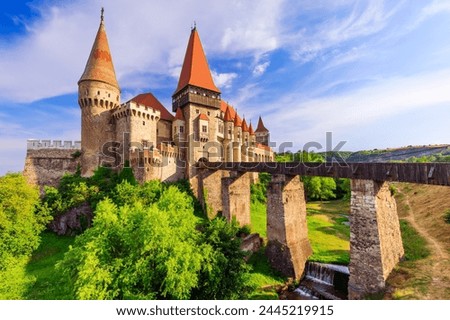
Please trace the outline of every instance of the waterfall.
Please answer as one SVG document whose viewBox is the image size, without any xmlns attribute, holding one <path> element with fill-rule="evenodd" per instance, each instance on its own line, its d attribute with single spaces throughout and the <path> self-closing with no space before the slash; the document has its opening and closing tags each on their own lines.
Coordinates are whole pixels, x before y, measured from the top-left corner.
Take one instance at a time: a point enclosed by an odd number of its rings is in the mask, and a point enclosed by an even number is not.
<svg viewBox="0 0 450 320">
<path fill-rule="evenodd" d="M 336 265 L 311 262 L 307 262 L 305 266 L 305 272 L 304 276 L 295 292 L 304 298 L 311 299 L 325 299 L 330 300 L 347 299 L 347 290 L 349 275 L 348 267 Z"/>
</svg>

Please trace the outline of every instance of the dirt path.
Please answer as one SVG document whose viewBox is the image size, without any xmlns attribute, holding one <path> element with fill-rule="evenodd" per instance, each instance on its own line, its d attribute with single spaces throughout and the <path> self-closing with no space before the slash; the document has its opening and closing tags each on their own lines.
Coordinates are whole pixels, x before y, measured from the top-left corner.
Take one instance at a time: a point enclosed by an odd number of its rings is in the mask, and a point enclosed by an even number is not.
<svg viewBox="0 0 450 320">
<path fill-rule="evenodd" d="M 449 278 L 450 280 L 450 272 L 449 268 L 450 262 L 450 258 L 444 245 L 437 239 L 425 228 L 419 223 L 416 221 L 420 219 L 415 213 L 414 208 L 411 204 L 408 194 L 399 190 L 404 196 L 405 203 L 409 208 L 407 217 L 402 218 L 408 221 L 415 230 L 429 243 L 431 251 L 431 256 L 417 264 L 418 270 L 416 271 L 424 274 L 428 273 L 431 277 L 431 282 L 429 286 L 428 291 L 424 299 L 442 299 L 450 289 Z"/>
</svg>

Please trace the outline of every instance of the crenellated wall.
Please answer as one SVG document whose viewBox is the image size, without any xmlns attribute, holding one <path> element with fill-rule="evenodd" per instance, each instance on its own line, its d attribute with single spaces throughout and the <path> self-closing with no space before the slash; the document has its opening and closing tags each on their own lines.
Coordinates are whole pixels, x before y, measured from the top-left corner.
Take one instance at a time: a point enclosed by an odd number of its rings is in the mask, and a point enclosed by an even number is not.
<svg viewBox="0 0 450 320">
<path fill-rule="evenodd" d="M 57 186 L 62 176 L 66 173 L 75 173 L 81 162 L 81 158 L 79 156 L 80 149 L 76 148 L 69 149 L 59 148 L 46 148 L 41 147 L 34 149 L 28 149 L 27 152 L 23 174 L 29 183 L 42 187 L 46 185 L 51 186 Z"/>
</svg>

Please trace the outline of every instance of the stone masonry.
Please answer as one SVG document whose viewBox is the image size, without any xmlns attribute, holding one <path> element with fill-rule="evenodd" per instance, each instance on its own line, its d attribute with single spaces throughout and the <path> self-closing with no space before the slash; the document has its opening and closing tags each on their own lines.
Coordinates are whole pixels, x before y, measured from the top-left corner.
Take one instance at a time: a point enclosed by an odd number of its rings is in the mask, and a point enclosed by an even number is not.
<svg viewBox="0 0 450 320">
<path fill-rule="evenodd" d="M 27 152 L 23 174 L 27 181 L 31 184 L 37 185 L 41 187 L 46 186 L 57 186 L 62 176 L 66 173 L 75 173 L 80 163 L 81 159 L 75 155 L 81 150 L 74 148 L 63 149 L 63 147 L 59 148 L 52 145 L 50 150 L 44 146 L 45 149 L 29 146 Z"/>
<path fill-rule="evenodd" d="M 226 177 L 222 178 L 222 200 L 223 216 L 229 221 L 236 219 L 241 226 L 247 225 L 251 225 L 250 212 L 250 179 L 251 173 L 239 174 L 235 172 L 231 172 L 230 177 Z"/>
<path fill-rule="evenodd" d="M 311 255 L 312 251 L 308 238 L 306 218 L 306 201 L 305 201 L 303 184 L 300 180 L 299 176 L 273 175 L 267 190 L 267 234 L 268 242 L 266 250 L 266 254 L 272 266 L 283 274 L 292 277 L 296 279 L 300 279 L 304 271 L 306 260 Z"/>
<path fill-rule="evenodd" d="M 395 199 L 391 195 L 388 183 L 369 180 L 362 180 L 356 179 L 351 182 L 352 193 L 351 198 L 350 229 L 350 262 L 349 299 L 361 299 L 366 295 L 382 291 L 385 287 L 385 281 L 392 270 L 404 254 Z"/>
</svg>

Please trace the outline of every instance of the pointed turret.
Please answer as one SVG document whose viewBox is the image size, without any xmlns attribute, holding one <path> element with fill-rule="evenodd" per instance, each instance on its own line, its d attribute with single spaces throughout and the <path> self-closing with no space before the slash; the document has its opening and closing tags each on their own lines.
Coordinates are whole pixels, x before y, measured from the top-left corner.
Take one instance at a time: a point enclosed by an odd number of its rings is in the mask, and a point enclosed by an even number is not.
<svg viewBox="0 0 450 320">
<path fill-rule="evenodd" d="M 179 80 L 177 88 L 175 92 L 176 93 L 188 85 L 190 85 L 220 93 L 220 91 L 214 83 L 211 73 L 203 48 L 199 35 L 195 27 L 191 31 L 191 32 Z"/>
<path fill-rule="evenodd" d="M 234 120 L 234 126 L 237 127 L 242 127 L 242 121 L 238 114 L 236 113 Z"/>
<path fill-rule="evenodd" d="M 225 113 L 224 118 L 224 122 L 233 122 L 233 120 L 234 120 L 232 116 L 230 107 L 228 106 Z"/>
<path fill-rule="evenodd" d="M 84 81 L 100 81 L 115 87 L 119 88 L 110 51 L 105 28 L 103 14 L 103 7 L 102 9 L 101 22 L 87 62 L 83 73 L 78 83 L 79 84 Z"/>
<path fill-rule="evenodd" d="M 185 121 L 185 119 L 182 111 L 179 107 L 176 112 L 175 118 L 176 120 Z"/>
<path fill-rule="evenodd" d="M 255 132 L 269 132 L 269 131 L 264 125 L 261 117 L 260 115 L 258 122 L 257 128 Z"/>
<path fill-rule="evenodd" d="M 250 122 L 249 129 L 249 133 L 250 135 L 254 135 L 255 133 L 253 129 L 252 125 Z"/>
<path fill-rule="evenodd" d="M 256 138 L 256 142 L 265 146 L 267 146 L 269 145 L 270 137 L 270 133 L 268 129 L 264 126 L 261 116 L 260 116 L 258 121 L 258 125 L 256 130 L 255 132 Z"/>
<path fill-rule="evenodd" d="M 175 112 L 178 107 L 184 107 L 186 104 L 191 103 L 199 104 L 207 107 L 220 108 L 220 91 L 214 83 L 207 59 L 198 33 L 196 27 L 192 28 L 185 55 L 177 87 L 173 95 L 173 111 Z"/>
<path fill-rule="evenodd" d="M 111 111 L 117 109 L 120 104 L 120 89 L 116 77 L 106 34 L 102 7 L 101 22 L 83 73 L 78 83 L 78 102 L 82 111 L 81 116 L 81 140 L 82 164 L 82 174 L 87 176 L 91 175 L 98 166 L 108 164 L 111 158 L 106 157 L 103 153 L 103 146 L 108 142 L 115 141 L 115 130 L 113 121 L 111 121 Z"/>
<path fill-rule="evenodd" d="M 242 131 L 245 132 L 249 132 L 249 129 L 245 119 L 245 117 L 242 121 Z"/>
</svg>

